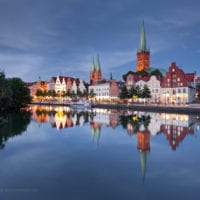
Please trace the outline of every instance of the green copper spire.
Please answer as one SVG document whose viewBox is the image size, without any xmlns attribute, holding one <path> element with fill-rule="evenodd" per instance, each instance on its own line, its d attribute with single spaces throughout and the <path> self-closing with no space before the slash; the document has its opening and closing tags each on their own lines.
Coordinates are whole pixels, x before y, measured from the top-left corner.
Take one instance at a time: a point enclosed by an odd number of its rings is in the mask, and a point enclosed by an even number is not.
<svg viewBox="0 0 200 200">
<path fill-rule="evenodd" d="M 101 67 L 99 55 L 97 55 L 96 65 L 96 69 L 97 71 L 101 70 Z"/>
<path fill-rule="evenodd" d="M 138 52 L 147 51 L 148 51 L 146 41 L 145 29 L 144 24 L 144 19 L 142 22 L 142 26 L 140 38 L 140 42 Z"/>
<path fill-rule="evenodd" d="M 147 152 L 140 152 L 141 165 L 142 175 L 142 180 L 144 183 L 145 180 L 146 168 L 147 156 Z"/>
<path fill-rule="evenodd" d="M 91 69 L 90 69 L 92 73 L 95 69 L 95 65 L 94 56 L 92 58 L 91 65 Z"/>
</svg>

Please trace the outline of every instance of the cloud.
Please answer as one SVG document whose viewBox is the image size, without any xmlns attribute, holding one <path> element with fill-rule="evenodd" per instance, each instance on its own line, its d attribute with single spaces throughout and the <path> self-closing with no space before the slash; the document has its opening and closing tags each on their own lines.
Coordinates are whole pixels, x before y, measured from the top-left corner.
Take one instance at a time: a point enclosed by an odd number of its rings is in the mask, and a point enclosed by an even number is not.
<svg viewBox="0 0 200 200">
<path fill-rule="evenodd" d="M 178 52 L 183 51 L 198 52 L 199 48 L 196 41 L 200 39 L 200 30 L 199 25 L 200 19 L 199 8 L 199 4 L 192 4 L 193 1 L 185 2 L 181 5 L 176 0 L 173 3 L 156 1 L 152 2 L 146 2 L 145 6 L 139 0 L 135 1 L 125 0 L 117 2 L 113 0 L 108 1 L 90 0 L 85 1 L 79 0 L 70 0 L 66 1 L 62 0 L 55 1 L 51 0 L 36 1 L 19 0 L 15 2 L 7 0 L 0 2 L 0 22 L 1 26 L 0 37 L 0 48 L 1 56 L 4 62 L 0 61 L 0 66 L 5 66 L 10 76 L 19 76 L 26 80 L 28 77 L 32 80 L 40 76 L 47 80 L 51 77 L 59 74 L 76 76 L 88 80 L 89 74 L 91 56 L 99 54 L 101 58 L 103 73 L 107 76 L 112 71 L 116 71 L 118 75 L 120 70 L 131 70 L 135 68 L 136 50 L 138 46 L 141 28 L 141 20 L 145 19 L 145 24 L 147 39 L 151 52 L 151 57 L 154 63 L 170 63 L 172 58 L 178 56 Z M 187 59 L 182 58 L 182 63 L 192 59 L 194 63 L 194 59 L 191 54 Z M 23 71 L 17 70 L 20 65 Z M 8 59 L 5 61 L 6 55 Z"/>
<path fill-rule="evenodd" d="M 42 66 L 44 61 L 42 57 L 37 55 L 29 54 L 0 54 L 0 67 L 5 73 L 7 77 L 12 77 L 14 76 L 22 78 L 27 81 L 32 79 L 33 77 L 36 78 L 37 74 L 39 77 L 39 73 L 38 73 Z"/>
</svg>

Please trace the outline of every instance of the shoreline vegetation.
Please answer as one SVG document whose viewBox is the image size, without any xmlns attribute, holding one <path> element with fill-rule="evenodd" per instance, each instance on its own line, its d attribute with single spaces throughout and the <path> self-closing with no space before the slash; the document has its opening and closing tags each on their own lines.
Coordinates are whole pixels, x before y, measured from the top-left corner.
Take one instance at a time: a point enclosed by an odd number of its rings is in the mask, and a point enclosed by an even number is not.
<svg viewBox="0 0 200 200">
<path fill-rule="evenodd" d="M 31 104 L 32 99 L 30 95 L 30 91 L 26 83 L 21 80 L 21 79 L 16 77 L 10 78 L 6 78 L 6 77 L 3 71 L 0 70 L 0 126 L 1 128 L 4 124 L 8 124 L 9 122 L 9 113 L 18 112 L 23 108 L 27 106 L 30 102 Z"/>
<path fill-rule="evenodd" d="M 93 103 L 92 106 L 92 108 L 114 109 L 119 110 L 137 110 L 141 111 L 158 112 L 180 113 L 187 114 L 199 114 L 200 112 L 200 104 L 195 104 L 177 105 L 170 105 L 152 104 L 128 104 L 110 103 Z M 34 102 L 30 103 L 33 105 L 37 105 L 56 106 L 70 106 L 70 104 L 69 103 L 61 102 Z"/>
</svg>

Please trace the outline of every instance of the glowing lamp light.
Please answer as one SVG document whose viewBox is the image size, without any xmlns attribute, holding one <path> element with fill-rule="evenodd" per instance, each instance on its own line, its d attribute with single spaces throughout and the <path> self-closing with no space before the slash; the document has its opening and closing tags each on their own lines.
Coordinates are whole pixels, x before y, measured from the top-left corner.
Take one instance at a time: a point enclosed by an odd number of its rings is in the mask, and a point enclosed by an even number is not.
<svg viewBox="0 0 200 200">
<path fill-rule="evenodd" d="M 132 119 L 133 121 L 137 121 L 138 119 L 138 117 L 137 116 L 133 116 Z"/>
</svg>

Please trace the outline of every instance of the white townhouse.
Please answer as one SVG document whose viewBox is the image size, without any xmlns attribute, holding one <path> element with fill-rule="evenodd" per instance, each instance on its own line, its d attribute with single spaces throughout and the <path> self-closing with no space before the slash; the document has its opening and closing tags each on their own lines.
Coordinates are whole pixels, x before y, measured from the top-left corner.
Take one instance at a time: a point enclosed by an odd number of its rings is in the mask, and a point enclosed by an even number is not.
<svg viewBox="0 0 200 200">
<path fill-rule="evenodd" d="M 143 88 L 145 84 L 146 85 L 147 85 L 151 92 L 151 96 L 150 101 L 153 103 L 159 103 L 161 100 L 161 90 L 162 92 L 161 85 L 161 78 L 157 77 L 153 75 L 154 76 L 147 76 L 142 78 L 135 83 L 135 85 L 141 87 L 139 88 Z"/>
<path fill-rule="evenodd" d="M 90 85 L 89 87 L 89 91 L 90 93 L 92 89 L 95 94 L 95 98 L 98 100 L 105 100 L 110 98 L 110 82 L 106 82 L 102 83 L 98 83 L 94 85 Z"/>
<path fill-rule="evenodd" d="M 83 80 L 80 80 L 79 86 L 78 87 L 81 92 L 85 92 L 83 91 L 87 90 L 86 85 Z"/>
<path fill-rule="evenodd" d="M 54 85 L 55 91 L 56 93 L 65 92 L 69 91 L 67 90 L 74 91 L 75 95 L 77 93 L 77 89 L 80 87 L 81 87 L 81 91 L 84 87 L 85 90 L 84 84 L 83 86 L 83 83 L 80 85 L 81 81 L 80 83 L 79 79 L 70 77 L 58 76 L 57 75 L 55 82 L 55 87 Z M 53 86 L 50 87 L 53 88 Z"/>
<path fill-rule="evenodd" d="M 76 81 L 74 80 L 72 84 L 72 86 L 71 90 L 74 91 L 74 94 L 77 94 L 77 91 L 78 87 Z"/>
<path fill-rule="evenodd" d="M 59 76 L 57 76 L 55 86 L 55 92 L 57 93 L 62 92 L 66 92 L 66 84 L 65 77 Z"/>
</svg>

